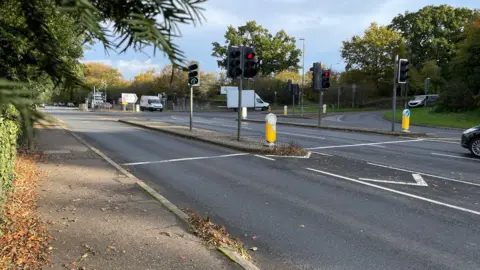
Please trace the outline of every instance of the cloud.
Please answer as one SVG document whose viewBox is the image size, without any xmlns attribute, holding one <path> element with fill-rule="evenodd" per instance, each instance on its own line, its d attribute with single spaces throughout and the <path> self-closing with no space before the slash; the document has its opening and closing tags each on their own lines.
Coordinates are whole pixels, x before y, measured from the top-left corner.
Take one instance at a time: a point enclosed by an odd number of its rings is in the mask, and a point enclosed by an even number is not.
<svg viewBox="0 0 480 270">
<path fill-rule="evenodd" d="M 151 69 L 154 69 L 158 71 L 164 66 L 163 64 L 158 62 L 154 62 L 152 59 L 140 60 L 135 59 L 131 60 L 126 60 L 118 59 L 120 60 L 100 59 L 94 59 L 92 60 L 82 60 L 81 63 L 97 62 L 105 64 L 113 67 L 117 69 L 128 79 L 132 79 L 136 75 Z"/>
</svg>

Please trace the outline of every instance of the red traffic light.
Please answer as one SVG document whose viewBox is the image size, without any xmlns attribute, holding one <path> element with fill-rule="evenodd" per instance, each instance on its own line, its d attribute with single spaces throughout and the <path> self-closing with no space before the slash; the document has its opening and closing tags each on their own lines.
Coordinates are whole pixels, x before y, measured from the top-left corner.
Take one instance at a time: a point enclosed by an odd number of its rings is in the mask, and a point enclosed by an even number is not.
<svg viewBox="0 0 480 270">
<path fill-rule="evenodd" d="M 255 57 L 255 53 L 250 53 L 247 55 L 247 59 L 253 59 Z"/>
<path fill-rule="evenodd" d="M 329 76 L 329 72 L 324 72 L 324 76 L 328 77 Z"/>
</svg>

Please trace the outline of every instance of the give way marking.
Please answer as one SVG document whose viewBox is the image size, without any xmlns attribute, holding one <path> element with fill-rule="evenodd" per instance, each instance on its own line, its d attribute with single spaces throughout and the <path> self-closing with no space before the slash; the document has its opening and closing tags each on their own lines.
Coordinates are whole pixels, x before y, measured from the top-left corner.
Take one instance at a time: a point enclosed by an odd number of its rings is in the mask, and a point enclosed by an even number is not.
<svg viewBox="0 0 480 270">
<path fill-rule="evenodd" d="M 367 178 L 358 178 L 359 180 L 366 181 L 383 183 L 398 184 L 404 185 L 419 186 L 428 186 L 428 184 L 424 181 L 423 177 L 419 174 L 412 174 L 413 177 L 416 183 L 407 182 L 403 182 L 386 180 L 379 180 Z"/>
</svg>

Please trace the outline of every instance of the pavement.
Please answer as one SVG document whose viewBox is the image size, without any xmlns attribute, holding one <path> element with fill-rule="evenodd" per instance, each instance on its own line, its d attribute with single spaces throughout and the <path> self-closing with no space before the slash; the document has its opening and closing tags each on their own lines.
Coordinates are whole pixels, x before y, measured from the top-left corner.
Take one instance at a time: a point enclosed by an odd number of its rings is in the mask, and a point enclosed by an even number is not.
<svg viewBox="0 0 480 270">
<path fill-rule="evenodd" d="M 232 235 L 237 236 L 249 247 L 258 248 L 252 256 L 260 269 L 480 269 L 480 180 L 478 176 L 479 160 L 471 157 L 466 150 L 460 147 L 456 131 L 438 138 L 407 138 L 282 126 L 277 126 L 277 136 L 280 141 L 294 141 L 313 152 L 311 159 L 275 158 L 249 154 L 241 155 L 237 151 L 168 135 L 119 123 L 117 119 L 134 117 L 152 122 L 163 121 L 188 126 L 188 115 L 184 113 L 142 113 L 126 116 L 122 114 L 88 113 L 47 109 L 47 112 L 66 122 L 72 130 L 101 150 L 137 177 L 143 180 L 181 208 L 193 209 L 201 214 L 210 216 L 216 223 L 225 225 Z M 237 123 L 235 113 L 196 113 L 194 126 L 234 134 Z M 242 135 L 257 138 L 264 137 L 264 124 L 242 123 Z M 251 113 L 249 117 L 262 117 L 261 113 Z"/>
<path fill-rule="evenodd" d="M 58 269 L 239 269 L 239 267 L 215 250 L 208 248 L 195 237 L 189 233 L 185 223 L 175 216 L 121 173 L 58 126 L 47 129 L 39 129 L 37 135 L 37 148 L 44 155 L 43 162 L 38 164 L 41 171 L 48 175 L 42 179 L 39 187 L 40 199 L 38 203 L 38 210 L 42 220 L 48 220 L 48 226 L 55 239 L 51 244 L 52 254 L 49 268 Z"/>
</svg>

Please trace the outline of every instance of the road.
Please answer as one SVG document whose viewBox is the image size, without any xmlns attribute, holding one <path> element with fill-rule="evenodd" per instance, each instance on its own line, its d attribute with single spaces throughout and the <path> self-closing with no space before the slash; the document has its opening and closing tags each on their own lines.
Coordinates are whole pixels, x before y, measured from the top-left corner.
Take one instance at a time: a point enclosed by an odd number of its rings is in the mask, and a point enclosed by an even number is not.
<svg viewBox="0 0 480 270">
<path fill-rule="evenodd" d="M 279 139 L 283 141 L 293 140 L 314 152 L 310 159 L 270 158 L 239 153 L 235 151 L 132 127 L 112 120 L 125 114 L 99 114 L 47 109 L 47 111 L 68 123 L 72 129 L 141 179 L 147 182 L 177 205 L 211 216 L 215 222 L 226 225 L 230 232 L 250 246 L 259 247 L 253 256 L 261 269 L 480 269 L 480 180 L 478 176 L 479 160 L 470 158 L 457 142 L 449 139 L 425 140 L 279 126 Z M 197 115 L 195 126 L 234 133 L 235 119 L 232 114 L 206 113 Z M 186 125 L 188 118 L 186 114 L 141 113 L 134 116 L 155 121 L 168 121 Z M 262 137 L 264 128 L 262 124 L 244 123 L 244 135 Z"/>
</svg>

